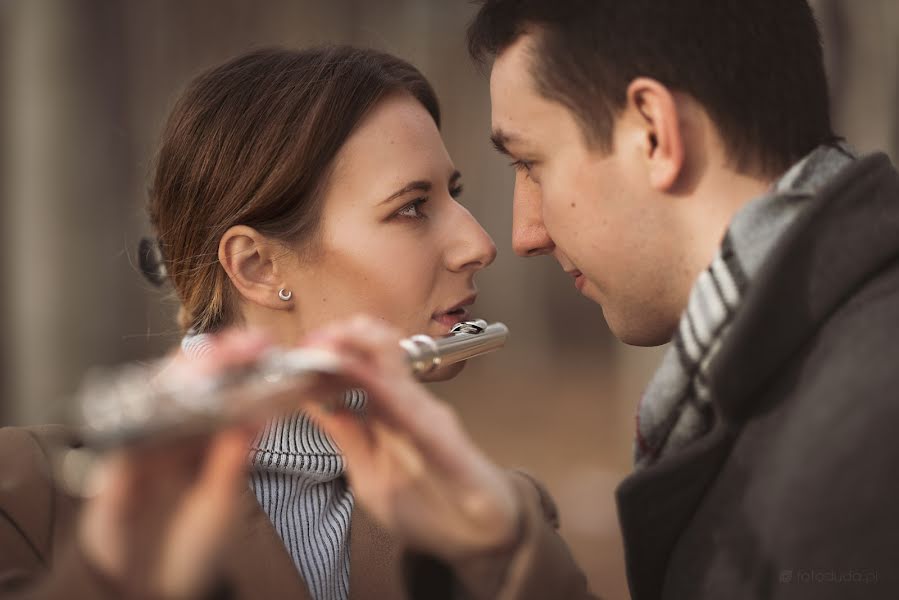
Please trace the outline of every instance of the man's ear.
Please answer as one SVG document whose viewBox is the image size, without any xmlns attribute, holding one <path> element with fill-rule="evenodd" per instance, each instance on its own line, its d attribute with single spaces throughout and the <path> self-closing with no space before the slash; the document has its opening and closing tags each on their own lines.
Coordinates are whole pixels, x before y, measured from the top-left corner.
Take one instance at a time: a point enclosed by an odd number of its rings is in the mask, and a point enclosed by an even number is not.
<svg viewBox="0 0 899 600">
<path fill-rule="evenodd" d="M 247 301 L 272 309 L 281 310 L 289 308 L 293 305 L 293 301 L 279 298 L 279 291 L 286 289 L 286 283 L 283 278 L 283 264 L 284 246 L 267 238 L 251 227 L 238 225 L 227 230 L 220 240 L 218 251 L 218 259 L 240 296 Z"/>
<path fill-rule="evenodd" d="M 668 88 L 659 82 L 650 78 L 640 77 L 632 81 L 627 90 L 627 109 L 636 119 L 636 127 L 641 130 L 642 155 L 647 162 L 651 186 L 658 191 L 667 192 L 675 186 L 684 169 L 685 155 L 684 138 L 679 117 L 679 108 L 676 98 Z"/>
</svg>

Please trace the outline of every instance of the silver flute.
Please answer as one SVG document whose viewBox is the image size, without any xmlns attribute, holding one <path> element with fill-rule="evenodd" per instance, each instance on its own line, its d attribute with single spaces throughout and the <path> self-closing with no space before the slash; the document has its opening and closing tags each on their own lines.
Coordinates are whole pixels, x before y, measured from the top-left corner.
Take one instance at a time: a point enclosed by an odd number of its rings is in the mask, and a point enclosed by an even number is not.
<svg viewBox="0 0 899 600">
<path fill-rule="evenodd" d="M 73 404 L 77 411 L 75 418 L 86 445 L 99 450 L 166 438 L 206 433 L 231 423 L 263 419 L 293 407 L 298 395 L 312 388 L 322 375 L 341 375 L 338 355 L 325 350 L 308 348 L 289 349 L 275 348 L 263 354 L 257 361 L 239 368 L 206 375 L 193 372 L 189 364 L 172 361 L 165 365 L 132 365 L 88 372 Z M 411 372 L 420 379 L 441 366 L 457 363 L 499 349 L 505 344 L 509 331 L 505 324 L 474 320 L 457 323 L 447 336 L 434 338 L 426 335 L 415 335 L 400 341 L 400 346 L 406 353 Z"/>
</svg>

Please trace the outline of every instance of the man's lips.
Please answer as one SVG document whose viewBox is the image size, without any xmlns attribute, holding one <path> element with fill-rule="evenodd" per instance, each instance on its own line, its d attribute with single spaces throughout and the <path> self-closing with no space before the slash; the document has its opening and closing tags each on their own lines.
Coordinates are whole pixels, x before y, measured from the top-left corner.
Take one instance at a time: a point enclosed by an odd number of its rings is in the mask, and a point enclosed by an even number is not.
<svg viewBox="0 0 899 600">
<path fill-rule="evenodd" d="M 578 270 L 565 271 L 575 279 L 575 286 L 579 292 L 582 292 L 583 288 L 586 283 L 586 278 L 583 273 Z"/>
</svg>

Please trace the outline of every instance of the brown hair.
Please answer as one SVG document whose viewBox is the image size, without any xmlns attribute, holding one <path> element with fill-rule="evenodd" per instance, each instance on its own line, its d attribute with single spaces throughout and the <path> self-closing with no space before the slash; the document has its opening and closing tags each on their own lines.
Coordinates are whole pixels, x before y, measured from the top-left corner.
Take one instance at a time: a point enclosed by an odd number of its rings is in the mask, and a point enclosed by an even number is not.
<svg viewBox="0 0 899 600">
<path fill-rule="evenodd" d="M 474 59 L 483 65 L 505 50 L 524 34 L 533 33 L 531 74 L 542 96 L 565 105 L 579 121 L 587 140 L 604 151 L 611 151 L 614 119 L 626 103 L 626 88 L 638 76 L 652 77 L 672 89 L 688 93 L 703 105 L 720 131 L 730 159 L 739 171 L 777 175 L 818 145 L 835 140 L 831 127 L 828 92 L 818 28 L 807 0 L 516 0 L 480 0 L 481 6 L 468 31 L 469 50 Z"/>
<path fill-rule="evenodd" d="M 163 266 L 181 303 L 180 327 L 207 333 L 237 321 L 235 292 L 217 257 L 220 238 L 232 225 L 245 224 L 276 240 L 305 246 L 313 242 L 321 211 L 320 199 L 337 153 L 363 117 L 381 99 L 392 92 L 408 92 L 426 108 L 439 127 L 441 117 L 435 92 L 420 72 L 405 61 L 377 51 L 343 46 L 333 46 L 304 50 L 268 49 L 251 52 L 201 74 L 190 84 L 173 109 L 163 134 L 148 204 L 149 219 L 156 232 Z"/>
</svg>

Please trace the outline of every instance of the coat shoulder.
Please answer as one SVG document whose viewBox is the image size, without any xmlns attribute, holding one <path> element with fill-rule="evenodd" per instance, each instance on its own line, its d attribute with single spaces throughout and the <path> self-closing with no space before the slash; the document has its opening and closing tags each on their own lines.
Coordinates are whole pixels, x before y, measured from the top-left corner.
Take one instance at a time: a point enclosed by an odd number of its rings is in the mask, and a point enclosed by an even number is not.
<svg viewBox="0 0 899 600">
<path fill-rule="evenodd" d="M 896 367 L 899 343 L 899 266 L 899 260 L 884 269 L 844 303 L 822 326 L 806 346 L 784 370 L 761 403 L 762 409 L 742 436 L 766 441 L 757 449 L 757 456 L 770 458 L 763 471 L 784 476 L 782 492 L 805 497 L 803 490 L 819 495 L 815 505 L 827 505 L 826 497 L 835 498 L 845 492 L 848 500 L 858 491 L 845 488 L 837 482 L 859 478 L 857 484 L 899 494 L 899 488 L 888 484 L 899 467 L 899 441 L 892 432 L 899 417 L 899 371 Z M 866 486 L 863 480 L 879 482 L 876 486 Z M 808 487 L 794 485 L 805 479 Z M 786 485 L 790 475 L 793 485 Z M 771 410 L 764 409 L 770 401 Z"/>
<path fill-rule="evenodd" d="M 874 426 L 884 418 L 899 418 L 899 371 L 895 368 L 899 345 L 899 260 L 872 279 L 841 306 L 821 328 L 800 355 L 799 362 L 792 372 L 796 391 L 788 396 L 796 411 L 826 419 L 830 425 L 859 423 Z M 850 436 L 854 433 L 862 440 L 868 436 L 862 429 L 854 431 L 842 426 L 830 432 Z M 796 419 L 797 423 L 817 427 L 826 423 L 808 419 Z M 890 448 L 899 452 L 899 444 L 891 444 Z"/>
<path fill-rule="evenodd" d="M 899 342 L 899 263 L 885 266 L 839 306 L 753 401 L 754 411 L 736 432 L 732 448 L 678 541 L 666 573 L 666 597 L 772 597 L 790 597 L 800 590 L 824 592 L 824 586 L 797 587 L 800 576 L 816 571 L 829 576 L 850 573 L 867 581 L 874 577 L 884 597 L 899 597 L 899 581 L 893 567 L 899 560 L 895 531 L 899 531 L 899 477 L 899 441 L 894 432 L 899 418 L 899 371 L 895 367 Z M 846 586 L 828 588 L 828 592 L 847 592 Z M 745 590 L 736 582 L 752 582 Z M 793 585 L 781 578 L 794 577 Z M 863 585 L 855 591 L 871 591 Z"/>
</svg>

